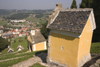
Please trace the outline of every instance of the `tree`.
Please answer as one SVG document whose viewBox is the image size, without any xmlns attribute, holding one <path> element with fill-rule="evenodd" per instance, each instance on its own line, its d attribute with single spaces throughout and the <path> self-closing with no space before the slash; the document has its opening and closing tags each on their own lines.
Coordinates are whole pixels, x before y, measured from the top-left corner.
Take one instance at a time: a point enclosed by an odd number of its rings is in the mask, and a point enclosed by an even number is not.
<svg viewBox="0 0 100 67">
<path fill-rule="evenodd" d="M 96 42 L 100 42 L 100 37 L 99 39 L 100 35 L 100 31 L 99 33 L 100 27 L 100 0 L 82 0 L 80 7 L 81 8 L 93 8 L 94 12 L 95 19 L 96 23 L 96 30 L 94 30 L 93 36 L 93 40 L 91 41 Z"/>
<path fill-rule="evenodd" d="M 80 7 L 81 8 L 89 8 L 93 7 L 93 0 L 82 0 Z"/>
<path fill-rule="evenodd" d="M 10 41 L 9 43 L 8 40 L 1 37 L 0 38 L 0 53 L 3 49 L 7 48 L 8 45 L 10 45 Z"/>
<path fill-rule="evenodd" d="M 47 22 L 43 24 L 41 30 L 42 35 L 47 39 L 48 37 L 48 29 L 46 28 L 47 24 Z"/>
<path fill-rule="evenodd" d="M 77 8 L 76 1 L 77 0 L 73 0 L 71 7 L 72 8 Z"/>
</svg>

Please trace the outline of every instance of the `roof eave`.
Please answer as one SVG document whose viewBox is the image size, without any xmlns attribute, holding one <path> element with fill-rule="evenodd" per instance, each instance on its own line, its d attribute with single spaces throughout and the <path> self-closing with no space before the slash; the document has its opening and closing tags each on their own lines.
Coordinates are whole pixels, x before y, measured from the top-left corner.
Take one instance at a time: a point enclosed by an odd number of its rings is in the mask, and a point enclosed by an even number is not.
<svg viewBox="0 0 100 67">
<path fill-rule="evenodd" d="M 49 32 L 58 33 L 64 35 L 70 36 L 73 37 L 80 38 L 81 33 L 77 33 L 66 31 L 59 30 L 51 29 L 51 31 Z"/>
</svg>

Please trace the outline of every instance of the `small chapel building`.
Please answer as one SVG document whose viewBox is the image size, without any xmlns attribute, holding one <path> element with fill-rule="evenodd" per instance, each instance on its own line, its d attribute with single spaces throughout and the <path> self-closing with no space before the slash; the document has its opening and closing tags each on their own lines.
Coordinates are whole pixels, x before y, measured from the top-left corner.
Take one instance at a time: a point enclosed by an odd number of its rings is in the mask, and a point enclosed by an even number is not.
<svg viewBox="0 0 100 67">
<path fill-rule="evenodd" d="M 91 59 L 90 51 L 92 38 L 93 32 L 96 28 L 95 20 L 93 12 L 93 9 L 89 8 L 81 9 L 63 9 L 62 4 L 56 4 L 56 7 L 52 14 L 49 17 L 49 19 L 47 27 L 50 31 L 49 33 L 48 42 L 48 63 L 53 63 L 64 66 L 65 67 L 80 67 L 84 64 Z"/>
<path fill-rule="evenodd" d="M 33 24 L 32 23 L 30 34 L 27 39 L 28 40 L 29 50 L 30 51 L 35 51 L 46 50 L 47 49 L 46 46 L 46 40 L 40 32 L 41 31 L 39 31 L 35 29 L 35 25 Z"/>
</svg>

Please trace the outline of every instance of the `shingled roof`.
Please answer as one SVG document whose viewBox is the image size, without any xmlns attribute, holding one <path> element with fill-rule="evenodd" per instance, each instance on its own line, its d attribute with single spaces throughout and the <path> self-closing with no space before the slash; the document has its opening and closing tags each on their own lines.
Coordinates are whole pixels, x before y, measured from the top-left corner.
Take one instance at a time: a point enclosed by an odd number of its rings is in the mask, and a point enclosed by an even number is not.
<svg viewBox="0 0 100 67">
<path fill-rule="evenodd" d="M 40 32 L 41 31 L 35 31 L 35 35 L 32 36 L 31 34 L 32 42 L 34 42 L 35 45 L 35 43 L 39 43 L 45 41 L 46 41 L 46 40 Z"/>
<path fill-rule="evenodd" d="M 71 9 L 73 10 L 61 11 L 60 11 L 58 15 L 51 24 L 48 24 L 50 25 L 46 28 L 58 30 L 71 32 L 80 34 L 81 32 L 82 34 L 82 31 L 88 19 L 91 12 L 91 10 L 77 10 Z"/>
<path fill-rule="evenodd" d="M 32 23 L 31 26 L 30 30 L 31 28 L 31 30 L 35 30 L 35 24 Z"/>
</svg>

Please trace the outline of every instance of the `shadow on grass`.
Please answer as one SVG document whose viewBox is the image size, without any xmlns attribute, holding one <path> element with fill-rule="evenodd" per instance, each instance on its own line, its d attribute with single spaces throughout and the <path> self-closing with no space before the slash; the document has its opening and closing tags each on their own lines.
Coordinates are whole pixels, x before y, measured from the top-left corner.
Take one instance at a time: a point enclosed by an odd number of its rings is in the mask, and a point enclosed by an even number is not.
<svg viewBox="0 0 100 67">
<path fill-rule="evenodd" d="M 36 56 L 40 57 L 43 63 L 48 63 L 46 62 L 47 54 L 47 50 L 43 50 L 45 51 L 39 51 L 35 53 L 35 57 Z"/>
</svg>

